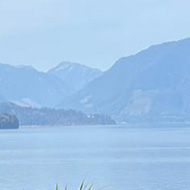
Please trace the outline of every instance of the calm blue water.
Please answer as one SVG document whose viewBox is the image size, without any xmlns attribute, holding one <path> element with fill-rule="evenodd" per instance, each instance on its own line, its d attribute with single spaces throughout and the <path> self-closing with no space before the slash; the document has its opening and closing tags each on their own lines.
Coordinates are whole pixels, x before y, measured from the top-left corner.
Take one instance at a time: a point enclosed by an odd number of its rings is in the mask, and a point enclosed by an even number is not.
<svg viewBox="0 0 190 190">
<path fill-rule="evenodd" d="M 17 131 L 0 131 L 0 190 L 54 190 L 55 183 L 59 183 L 62 188 L 66 183 L 72 188 L 79 184 L 83 179 L 90 183 L 94 183 L 94 190 L 104 189 L 111 190 L 190 190 L 190 129 L 184 128 L 140 128 L 112 127 L 80 127 L 48 128 L 41 129 L 37 128 L 24 128 Z"/>
</svg>

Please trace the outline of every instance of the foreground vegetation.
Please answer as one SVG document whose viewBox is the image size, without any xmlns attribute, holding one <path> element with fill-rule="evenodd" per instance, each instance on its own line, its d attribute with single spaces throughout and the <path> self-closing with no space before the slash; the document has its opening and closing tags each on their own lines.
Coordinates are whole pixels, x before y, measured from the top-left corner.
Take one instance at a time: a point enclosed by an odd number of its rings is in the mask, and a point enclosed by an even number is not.
<svg viewBox="0 0 190 190">
<path fill-rule="evenodd" d="M 81 184 L 78 189 L 79 190 L 92 190 L 92 185 L 85 184 L 84 182 L 82 183 Z M 56 186 L 56 190 L 61 190 L 57 184 Z M 68 190 L 68 188 L 69 187 L 65 186 L 64 190 Z"/>
</svg>

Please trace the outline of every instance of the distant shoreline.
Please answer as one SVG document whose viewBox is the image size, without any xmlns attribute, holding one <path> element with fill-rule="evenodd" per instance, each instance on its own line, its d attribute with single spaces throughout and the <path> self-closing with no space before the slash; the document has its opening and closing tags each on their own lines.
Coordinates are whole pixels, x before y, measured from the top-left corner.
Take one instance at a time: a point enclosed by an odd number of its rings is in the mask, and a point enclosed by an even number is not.
<svg viewBox="0 0 190 190">
<path fill-rule="evenodd" d="M 22 125 L 18 128 L 21 129 L 45 129 L 68 128 L 90 128 L 88 129 L 93 128 L 124 128 L 129 129 L 142 128 L 146 129 L 163 128 L 190 128 L 190 123 L 186 123 L 180 122 L 182 123 L 160 123 L 154 124 L 146 123 L 148 124 L 143 123 L 133 124 L 125 124 L 107 125 L 73 125 L 69 126 L 55 125 L 54 126 L 48 125 L 41 126 L 37 125 Z"/>
</svg>

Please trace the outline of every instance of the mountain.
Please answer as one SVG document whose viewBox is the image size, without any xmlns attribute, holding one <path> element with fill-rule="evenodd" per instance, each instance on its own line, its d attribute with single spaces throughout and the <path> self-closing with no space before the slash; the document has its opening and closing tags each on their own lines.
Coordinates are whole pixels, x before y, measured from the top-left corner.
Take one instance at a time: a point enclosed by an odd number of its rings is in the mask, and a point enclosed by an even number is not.
<svg viewBox="0 0 190 190">
<path fill-rule="evenodd" d="M 46 73 L 40 72 L 29 66 L 15 67 L 10 65 L 4 64 L 0 64 L 0 92 L 2 96 L 2 97 L 6 97 L 7 100 L 11 101 L 22 102 L 27 99 L 27 102 L 35 102 L 36 105 L 47 106 L 53 106 L 57 104 L 62 99 L 69 94 L 73 92 L 62 80 L 55 76 Z"/>
<path fill-rule="evenodd" d="M 88 113 L 102 113 L 110 115 L 120 121 L 139 121 L 162 120 L 166 121 L 181 120 L 187 120 L 190 115 L 190 39 L 185 39 L 175 42 L 169 42 L 153 46 L 134 55 L 119 59 L 112 68 L 91 82 L 82 90 L 64 100 L 60 106 L 61 107 L 78 109 Z"/>
<path fill-rule="evenodd" d="M 5 115 L 9 114 L 14 115 L 18 118 L 20 125 L 26 125 L 28 126 L 33 125 L 37 126 L 38 124 L 39 126 L 48 125 L 50 126 L 55 125 L 67 126 L 76 125 L 109 125 L 107 124 L 112 125 L 116 122 L 109 117 L 104 115 L 96 114 L 85 114 L 79 111 L 71 110 L 56 109 L 44 108 L 39 108 L 23 107 L 16 105 L 13 103 L 3 103 L 1 104 L 0 105 L 0 129 L 4 127 L 3 122 L 5 117 L 1 117 L 1 115 L 7 116 Z M 7 113 L 5 114 L 2 113 Z"/>
<path fill-rule="evenodd" d="M 63 62 L 56 66 L 56 67 L 49 70 L 48 73 L 58 77 L 63 80 L 64 83 L 66 84 L 75 91 L 77 91 L 83 88 L 90 82 L 94 79 L 101 75 L 102 73 L 101 71 L 97 69 L 93 69 L 81 64 L 68 62 Z"/>
</svg>

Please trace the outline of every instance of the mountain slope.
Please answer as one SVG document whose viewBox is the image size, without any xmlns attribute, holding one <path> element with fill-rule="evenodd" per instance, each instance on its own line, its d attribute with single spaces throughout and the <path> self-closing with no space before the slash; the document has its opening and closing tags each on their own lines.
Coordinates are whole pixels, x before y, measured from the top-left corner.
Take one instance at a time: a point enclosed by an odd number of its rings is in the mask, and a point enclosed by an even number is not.
<svg viewBox="0 0 190 190">
<path fill-rule="evenodd" d="M 62 62 L 57 66 L 48 71 L 48 73 L 56 76 L 63 80 L 64 83 L 66 84 L 75 91 L 77 91 L 83 88 L 90 82 L 94 79 L 101 75 L 102 73 L 101 71 L 97 69 L 93 69 L 83 65 L 76 63 L 66 62 Z"/>
<path fill-rule="evenodd" d="M 64 97 L 70 93 L 72 93 L 72 90 L 68 87 L 58 78 L 54 76 L 46 74 L 47 73 L 40 72 L 31 67 L 25 67 L 27 66 L 20 67 L 16 67 L 5 64 L 0 64 L 0 92 L 2 96 L 7 98 L 7 100 L 14 101 L 21 101 L 24 99 L 32 100 L 30 101 L 40 105 L 45 106 L 54 106 L 58 102 Z"/>
<path fill-rule="evenodd" d="M 117 119 L 123 121 L 160 119 L 178 117 L 178 116 L 187 117 L 190 113 L 190 38 L 176 42 L 171 42 L 153 46 L 135 55 L 122 58 L 117 61 L 115 65 L 101 76 L 94 80 L 85 88 L 71 97 L 62 102 L 61 106 L 68 108 L 72 108 L 79 109 L 86 112 L 96 112 L 108 114 L 113 116 Z"/>
</svg>

